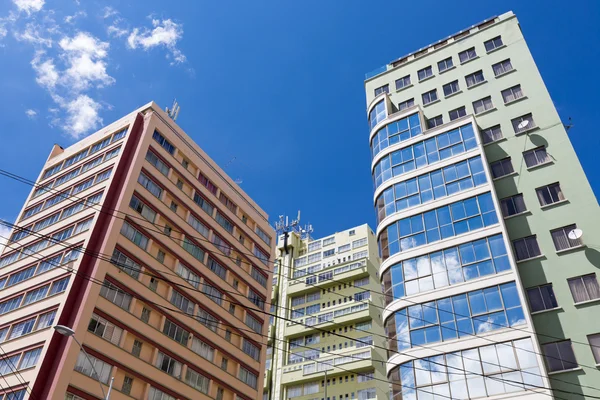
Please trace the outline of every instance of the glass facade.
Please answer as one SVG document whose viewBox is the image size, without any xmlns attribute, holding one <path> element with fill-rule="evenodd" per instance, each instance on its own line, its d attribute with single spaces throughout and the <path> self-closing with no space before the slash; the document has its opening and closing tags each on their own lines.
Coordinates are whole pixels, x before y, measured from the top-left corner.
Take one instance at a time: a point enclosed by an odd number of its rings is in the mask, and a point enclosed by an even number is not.
<svg viewBox="0 0 600 400">
<path fill-rule="evenodd" d="M 398 183 L 384 191 L 378 198 L 376 203 L 378 224 L 386 217 L 402 210 L 448 196 L 478 186 L 487 182 L 481 157 L 477 156 L 429 173 Z"/>
<path fill-rule="evenodd" d="M 498 223 L 498 219 L 490 192 L 460 201 L 419 214 L 396 221 L 386 227 L 382 232 L 379 239 L 380 253 L 383 261 L 397 253 L 455 236 Z"/>
<path fill-rule="evenodd" d="M 414 114 L 388 124 L 379 130 L 372 139 L 371 148 L 372 156 L 374 157 L 381 151 L 394 144 L 399 143 L 421 134 L 422 132 L 421 125 L 418 112 Z"/>
<path fill-rule="evenodd" d="M 382 121 L 387 117 L 386 113 L 386 109 L 384 100 L 381 100 L 375 105 L 369 114 L 369 122 L 370 130 L 372 130 L 378 123 Z"/>
<path fill-rule="evenodd" d="M 450 297 L 408 307 L 397 311 L 387 319 L 386 324 L 389 340 L 389 350 L 395 352 L 417 346 L 432 343 L 479 335 L 491 331 L 520 325 L 526 322 L 515 282 L 511 282 L 502 285 L 489 287 L 484 289 L 471 291 Z"/>
<path fill-rule="evenodd" d="M 408 400 L 440 399 L 444 398 L 461 399 L 470 399 L 526 390 L 532 390 L 544 386 L 540 368 L 535 356 L 535 350 L 531 338 L 525 338 L 441 355 L 408 362 L 397 367 L 391 372 L 390 379 L 394 389 L 393 396 Z"/>
<path fill-rule="evenodd" d="M 453 247 L 400 262 L 393 265 L 382 274 L 383 285 L 387 304 L 396 299 L 456 284 L 505 271 L 511 268 L 503 238 L 501 234 L 469 242 Z"/>
<path fill-rule="evenodd" d="M 376 188 L 386 181 L 393 177 L 402 175 L 414 170 L 465 152 L 477 147 L 477 143 L 472 124 L 467 124 L 456 129 L 437 135 L 434 137 L 396 151 L 387 155 L 376 164 L 373 179 Z"/>
</svg>

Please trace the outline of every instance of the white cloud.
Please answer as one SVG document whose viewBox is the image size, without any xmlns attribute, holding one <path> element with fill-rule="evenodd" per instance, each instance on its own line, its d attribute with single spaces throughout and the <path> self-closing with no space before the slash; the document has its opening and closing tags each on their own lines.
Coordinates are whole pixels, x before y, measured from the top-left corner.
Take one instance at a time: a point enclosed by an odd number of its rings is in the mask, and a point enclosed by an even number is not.
<svg viewBox="0 0 600 400">
<path fill-rule="evenodd" d="M 84 90 L 95 84 L 99 87 L 113 84 L 115 81 L 113 77 L 109 76 L 106 70 L 106 64 L 105 60 L 109 46 L 108 42 L 103 42 L 86 32 L 79 32 L 72 38 L 64 38 L 60 40 L 59 45 L 63 51 L 63 55 L 69 65 L 62 83 L 71 90 L 78 91 Z"/>
<path fill-rule="evenodd" d="M 36 73 L 36 82 L 41 86 L 49 90 L 54 89 L 58 81 L 59 77 L 58 72 L 57 72 L 52 58 L 46 60 L 42 62 L 41 58 L 45 53 L 38 51 L 35 56 L 31 63 L 33 68 Z"/>
<path fill-rule="evenodd" d="M 0 25 L 0 39 L 6 37 L 8 32 L 4 25 Z"/>
<path fill-rule="evenodd" d="M 45 3 L 45 0 L 13 0 L 13 2 L 17 7 L 20 11 L 24 11 L 28 14 L 39 12 L 43 7 Z"/>
<path fill-rule="evenodd" d="M 140 47 L 146 50 L 156 47 L 164 46 L 168 49 L 173 60 L 172 64 L 181 63 L 186 61 L 186 57 L 176 46 L 177 42 L 183 37 L 183 30 L 182 25 L 174 22 L 170 19 L 163 20 L 153 19 L 151 24 L 155 27 L 151 30 L 145 28 L 141 30 L 138 28 L 134 28 L 127 40 L 129 48 L 135 49 Z"/>
<path fill-rule="evenodd" d="M 101 125 L 103 121 L 99 114 L 99 110 L 102 108 L 101 105 L 86 95 L 79 95 L 78 97 L 65 105 L 67 116 L 65 131 L 76 140 L 91 130 L 95 130 Z"/>
<path fill-rule="evenodd" d="M 111 17 L 112 16 L 117 15 L 120 13 L 113 8 L 109 6 L 108 6 L 104 8 L 104 13 L 103 18 L 106 19 Z"/>
<path fill-rule="evenodd" d="M 107 28 L 107 32 L 109 36 L 120 37 L 121 37 L 128 34 L 130 32 L 126 29 L 119 28 L 115 23 L 114 25 L 112 25 Z"/>
<path fill-rule="evenodd" d="M 87 16 L 87 13 L 84 11 L 79 11 L 75 13 L 75 14 L 67 16 L 64 19 L 65 23 L 71 24 L 72 23 L 78 18 Z"/>
<path fill-rule="evenodd" d="M 31 109 L 27 109 L 25 112 L 25 113 L 29 119 L 35 119 L 36 115 L 37 117 L 37 112 L 35 110 Z"/>
<path fill-rule="evenodd" d="M 31 43 L 35 45 L 44 46 L 49 48 L 52 47 L 53 41 L 49 37 L 44 37 L 40 34 L 41 26 L 30 23 L 26 25 L 25 29 L 22 33 L 16 32 L 14 33 L 15 39 L 19 41 L 23 41 Z"/>
<path fill-rule="evenodd" d="M 0 224 L 0 251 L 1 253 L 7 241 L 7 239 L 10 235 L 12 228 L 9 227 L 1 223 Z"/>
</svg>

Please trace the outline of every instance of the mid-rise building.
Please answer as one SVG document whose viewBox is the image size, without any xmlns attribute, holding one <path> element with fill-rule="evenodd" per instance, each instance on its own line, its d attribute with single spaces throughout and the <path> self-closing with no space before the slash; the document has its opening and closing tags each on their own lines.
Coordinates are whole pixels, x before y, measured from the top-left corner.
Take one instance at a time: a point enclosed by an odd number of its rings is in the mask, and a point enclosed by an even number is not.
<svg viewBox="0 0 600 400">
<path fill-rule="evenodd" d="M 383 318 L 391 341 L 387 372 L 396 394 L 404 399 L 469 398 L 504 396 L 537 399 L 550 397 L 575 399 L 598 394 L 600 351 L 600 289 L 597 276 L 600 215 L 598 204 L 530 52 L 515 15 L 511 11 L 482 22 L 403 57 L 368 75 L 365 84 L 367 100 L 378 240 L 382 261 L 379 271 L 387 298 Z"/>
<path fill-rule="evenodd" d="M 55 144 L 18 218 L 11 236 L 0 258 L 0 342 L 4 359 L 0 364 L 2 379 L 1 399 L 102 400 L 112 381 L 111 400 L 139 399 L 158 400 L 182 399 L 253 400 L 262 396 L 268 320 L 263 311 L 270 293 L 275 237 L 266 214 L 155 103 L 150 103 L 65 149 Z M 51 328 L 57 324 L 73 330 L 76 340 Z"/>
<path fill-rule="evenodd" d="M 271 300 L 272 317 L 270 328 L 266 379 L 263 399 L 275 400 L 292 399 L 299 400 L 344 400 L 389 399 L 389 386 L 385 373 L 386 354 L 385 349 L 385 335 L 380 316 L 383 310 L 380 284 L 377 275 L 379 264 L 377 245 L 373 231 L 365 224 L 315 240 L 298 229 L 279 234 L 277 244 L 278 255 Z"/>
</svg>

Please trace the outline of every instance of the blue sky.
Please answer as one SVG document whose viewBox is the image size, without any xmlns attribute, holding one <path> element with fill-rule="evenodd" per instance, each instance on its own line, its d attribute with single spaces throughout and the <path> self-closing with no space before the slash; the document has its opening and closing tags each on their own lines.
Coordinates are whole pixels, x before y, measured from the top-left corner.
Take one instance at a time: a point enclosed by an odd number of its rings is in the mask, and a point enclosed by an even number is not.
<svg viewBox="0 0 600 400">
<path fill-rule="evenodd" d="M 600 139 L 592 117 L 599 114 L 597 97 L 600 87 L 594 66 L 599 62 L 600 1 L 573 1 L 437 2 L 425 7 L 422 2 L 337 0 L 317 1 L 163 1 L 125 2 L 29 0 L 0 0 L 0 108 L 3 123 L 0 168 L 35 180 L 54 142 L 66 146 L 151 100 L 165 107 L 177 96 L 182 109 L 177 123 L 214 159 L 270 214 L 272 223 L 280 213 L 294 216 L 301 209 L 303 223 L 312 223 L 317 237 L 367 222 L 375 228 L 363 82 L 364 74 L 394 59 L 491 16 L 510 10 L 516 13 L 531 50 L 562 119 L 572 118 L 574 125 L 569 135 L 597 196 L 600 190 L 600 172 L 595 159 Z M 31 188 L 0 176 L 0 218 L 14 220 Z"/>
</svg>

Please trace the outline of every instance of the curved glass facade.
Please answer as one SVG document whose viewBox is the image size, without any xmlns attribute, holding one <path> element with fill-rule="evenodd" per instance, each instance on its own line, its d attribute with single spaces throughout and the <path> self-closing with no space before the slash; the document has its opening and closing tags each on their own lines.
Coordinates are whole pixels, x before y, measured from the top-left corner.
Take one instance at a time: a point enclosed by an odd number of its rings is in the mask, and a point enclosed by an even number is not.
<svg viewBox="0 0 600 400">
<path fill-rule="evenodd" d="M 376 203 L 378 224 L 386 217 L 399 211 L 437 199 L 452 195 L 461 191 L 487 183 L 481 156 L 477 156 L 418 177 L 398 183 L 384 191 L 378 198 Z"/>
<path fill-rule="evenodd" d="M 387 117 L 386 112 L 386 110 L 384 100 L 381 100 L 375 105 L 369 114 L 369 122 L 370 130 L 372 130 L 378 123 L 382 121 Z"/>
<path fill-rule="evenodd" d="M 379 130 L 372 140 L 371 147 L 372 157 L 375 157 L 379 152 L 392 145 L 409 139 L 421 134 L 422 132 L 420 121 L 418 112 L 414 114 L 388 124 Z"/>
<path fill-rule="evenodd" d="M 390 380 L 394 389 L 393 397 L 397 397 L 403 400 L 428 400 L 448 398 L 457 399 L 471 399 L 539 388 L 544 385 L 540 369 L 535 355 L 536 351 L 530 338 L 526 338 L 441 355 L 403 363 L 391 371 Z"/>
<path fill-rule="evenodd" d="M 427 244 L 499 223 L 490 192 L 460 201 L 419 214 L 396 221 L 385 228 L 379 238 L 380 253 L 383 261 L 394 254 Z"/>
<path fill-rule="evenodd" d="M 396 299 L 456 284 L 505 271 L 511 268 L 505 245 L 502 236 L 498 234 L 490 237 L 466 243 L 439 251 L 403 261 L 393 265 L 382 274 L 382 279 L 386 301 L 386 305 Z"/>
<path fill-rule="evenodd" d="M 382 183 L 396 176 L 399 176 L 414 170 L 465 152 L 477 147 L 477 143 L 472 125 L 467 124 L 458 128 L 438 135 L 426 140 L 393 152 L 387 155 L 376 164 L 373 177 L 375 188 L 379 187 Z"/>
<path fill-rule="evenodd" d="M 397 311 L 387 319 L 386 324 L 389 340 L 388 349 L 393 352 L 421 345 L 477 335 L 494 330 L 520 325 L 526 322 L 518 294 L 515 282 L 511 282 L 502 285 L 489 287 L 481 290 L 476 290 L 449 297 L 411 306 Z"/>
</svg>

